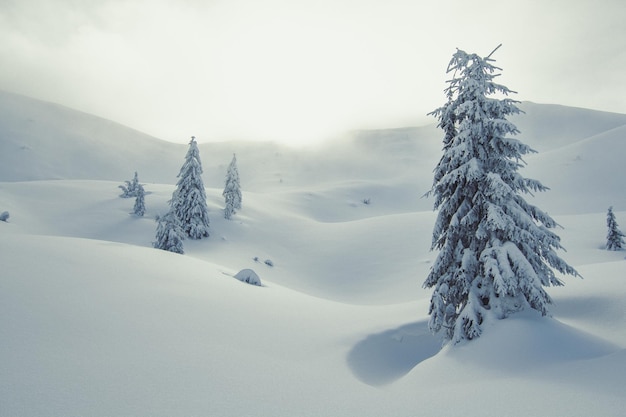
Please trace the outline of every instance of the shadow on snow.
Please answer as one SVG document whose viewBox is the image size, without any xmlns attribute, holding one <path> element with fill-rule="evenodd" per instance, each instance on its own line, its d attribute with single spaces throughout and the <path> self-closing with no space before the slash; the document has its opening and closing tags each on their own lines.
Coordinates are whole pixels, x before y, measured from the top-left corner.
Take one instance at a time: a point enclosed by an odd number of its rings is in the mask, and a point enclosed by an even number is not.
<svg viewBox="0 0 626 417">
<path fill-rule="evenodd" d="M 439 352 L 442 345 L 441 340 L 430 333 L 427 321 L 421 321 L 402 326 L 398 328 L 370 335 L 355 345 L 347 355 L 347 363 L 354 375 L 360 380 L 368 385 L 379 386 L 391 383 L 404 376 L 419 363 L 433 356 Z"/>
</svg>

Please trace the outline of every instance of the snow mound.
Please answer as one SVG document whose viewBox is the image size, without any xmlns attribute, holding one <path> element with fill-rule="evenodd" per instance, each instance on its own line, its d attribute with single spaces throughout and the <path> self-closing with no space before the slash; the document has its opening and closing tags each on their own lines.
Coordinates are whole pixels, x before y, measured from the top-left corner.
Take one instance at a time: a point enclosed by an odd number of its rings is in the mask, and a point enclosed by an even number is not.
<svg viewBox="0 0 626 417">
<path fill-rule="evenodd" d="M 260 278 L 256 272 L 251 269 L 243 269 L 234 276 L 237 280 L 253 285 L 262 286 Z"/>
<path fill-rule="evenodd" d="M 541 316 L 536 311 L 525 311 L 512 316 L 506 319 L 493 322 L 478 339 L 464 345 L 445 349 L 446 356 L 466 366 L 515 373 L 568 362 L 593 359 L 608 355 L 619 351 L 619 347 L 605 340 L 563 323 L 555 319 Z"/>
</svg>

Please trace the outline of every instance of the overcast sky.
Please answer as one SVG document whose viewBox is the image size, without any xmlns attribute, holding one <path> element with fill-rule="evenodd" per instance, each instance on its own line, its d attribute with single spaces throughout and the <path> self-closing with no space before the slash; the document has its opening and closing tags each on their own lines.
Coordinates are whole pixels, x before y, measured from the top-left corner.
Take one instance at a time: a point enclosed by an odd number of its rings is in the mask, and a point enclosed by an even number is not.
<svg viewBox="0 0 626 417">
<path fill-rule="evenodd" d="M 425 114 L 443 104 L 447 62 L 457 48 L 487 56 L 500 43 L 504 44 L 493 56 L 503 71 L 499 82 L 518 92 L 515 99 L 560 104 L 626 113 L 626 0 L 465 1 L 461 0 L 103 0 L 0 0 L 0 89 L 58 103 L 113 120 L 169 141 L 186 141 L 193 134 L 201 141 L 251 139 L 308 142 L 354 128 L 400 127 L 435 122 Z"/>
</svg>

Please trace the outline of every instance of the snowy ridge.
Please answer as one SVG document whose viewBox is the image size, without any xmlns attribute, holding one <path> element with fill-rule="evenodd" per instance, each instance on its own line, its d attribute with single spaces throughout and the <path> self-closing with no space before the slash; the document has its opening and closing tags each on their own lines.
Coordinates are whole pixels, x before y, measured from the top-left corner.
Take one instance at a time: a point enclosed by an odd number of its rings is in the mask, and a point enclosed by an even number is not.
<svg viewBox="0 0 626 417">
<path fill-rule="evenodd" d="M 153 181 L 165 182 L 167 177 L 160 172 L 179 169 L 173 162 L 165 156 L 184 149 L 182 145 L 165 142 L 113 122 L 58 105 L 0 91 L 0 181 L 13 181 L 55 179 L 82 179 L 115 180 L 122 174 L 126 180 L 136 171 Z"/>
<path fill-rule="evenodd" d="M 625 125 L 610 129 L 559 148 L 533 155 L 527 158 L 528 166 L 527 175 L 534 178 L 546 178 L 545 183 L 551 190 L 543 195 L 537 195 L 538 204 L 551 212 L 563 214 L 590 213 L 605 209 L 612 205 L 622 208 L 626 206 L 626 193 L 619 191 L 623 186 L 621 175 L 626 153 L 626 144 L 623 139 L 626 134 L 626 123 Z"/>
<path fill-rule="evenodd" d="M 530 102 L 523 102 L 519 107 L 524 113 L 511 118 L 512 122 L 517 126 L 521 133 L 519 138 L 540 152 L 559 148 L 589 137 L 626 125 L 626 115 L 615 113 L 557 105 L 538 104 Z"/>
<path fill-rule="evenodd" d="M 555 301 L 552 319 L 523 314 L 491 326 L 477 342 L 439 351 L 440 342 L 426 330 L 430 292 L 421 287 L 436 254 L 429 251 L 433 224 L 432 199 L 420 198 L 431 186 L 433 169 L 440 155 L 441 139 L 433 127 L 358 132 L 322 149 L 297 150 L 275 144 L 207 143 L 200 145 L 211 227 L 211 238 L 185 242 L 185 256 L 152 249 L 156 228 L 155 217 L 166 212 L 187 147 L 148 138 L 109 142 L 124 127 L 14 96 L 11 117 L 0 116 L 0 211 L 10 211 L 10 221 L 0 223 L 0 417 L 78 415 L 188 416 L 193 415 L 240 416 L 398 416 L 485 415 L 614 416 L 623 414 L 626 358 L 626 269 L 625 252 L 604 251 L 606 208 L 613 205 L 619 226 L 626 227 L 626 203 L 621 182 L 612 180 L 613 166 L 626 152 L 621 121 L 626 116 L 524 102 L 525 115 L 515 120 L 523 135 L 532 130 L 544 144 L 527 142 L 542 152 L 529 157 L 522 174 L 542 181 L 552 189 L 537 196 L 536 205 L 547 210 L 565 228 L 557 230 L 567 251 L 563 256 L 585 279 L 566 277 L 564 287 L 546 289 Z M 242 189 L 242 209 L 229 221 L 222 217 L 224 178 L 232 154 L 236 151 Z M 146 190 L 146 216 L 132 217 L 133 199 L 120 199 L 118 186 L 137 170 Z M 81 164 L 69 164 L 63 158 L 85 134 L 94 141 Z M 24 122 L 33 115 L 38 124 L 50 123 L 63 111 L 84 121 L 34 129 Z M 246 267 L 257 272 L 264 286 L 247 285 L 232 277 Z M 38 158 L 18 159 L 21 141 L 27 140 Z M 568 136 L 559 126 L 580 123 L 590 129 Z M 26 161 L 43 180 L 30 181 Z M 137 160 L 122 151 L 125 146 L 143 156 Z M 51 138 L 60 139 L 51 146 L 44 143 Z"/>
</svg>

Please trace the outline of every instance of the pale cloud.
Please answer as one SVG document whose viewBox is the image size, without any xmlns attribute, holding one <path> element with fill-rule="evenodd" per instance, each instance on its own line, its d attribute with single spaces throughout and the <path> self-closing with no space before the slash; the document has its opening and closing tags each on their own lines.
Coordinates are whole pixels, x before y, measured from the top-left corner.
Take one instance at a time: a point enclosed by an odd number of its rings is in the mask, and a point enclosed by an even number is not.
<svg viewBox="0 0 626 417">
<path fill-rule="evenodd" d="M 0 88 L 57 102 L 118 121 L 167 140 L 185 140 L 191 133 L 204 140 L 247 139 L 311 140 L 358 127 L 392 127 L 432 122 L 424 114 L 442 104 L 446 64 L 456 47 L 485 55 L 500 43 L 504 44 L 495 57 L 503 70 L 502 83 L 519 92 L 518 99 L 557 103 L 626 113 L 624 75 L 626 68 L 626 33 L 623 22 L 626 10 L 621 1 L 456 1 L 427 3 L 407 0 L 231 0 L 227 1 L 177 0 L 105 0 L 0 1 Z"/>
</svg>

